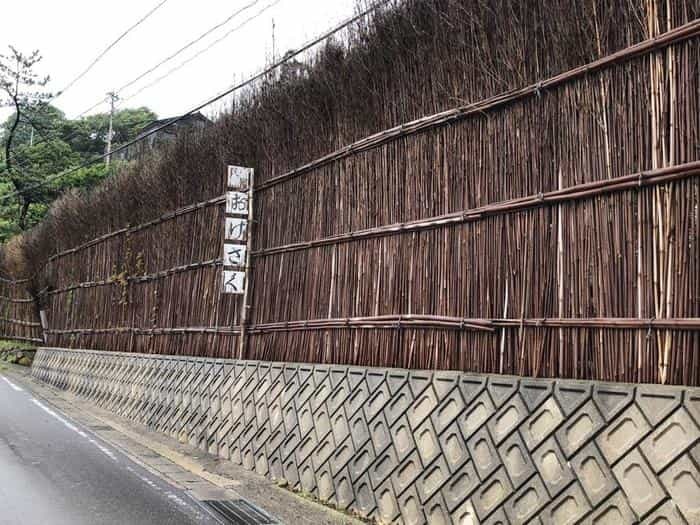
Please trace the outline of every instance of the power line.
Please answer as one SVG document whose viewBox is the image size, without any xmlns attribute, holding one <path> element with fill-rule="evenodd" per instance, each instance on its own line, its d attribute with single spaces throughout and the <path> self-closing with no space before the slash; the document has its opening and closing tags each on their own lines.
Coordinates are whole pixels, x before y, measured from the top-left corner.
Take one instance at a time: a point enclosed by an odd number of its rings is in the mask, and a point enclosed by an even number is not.
<svg viewBox="0 0 700 525">
<path fill-rule="evenodd" d="M 152 129 L 136 138 L 114 149 L 111 154 L 115 154 L 183 120 L 189 116 L 233 93 L 267 76 L 276 69 L 312 48 L 393 0 L 378 0 L 372 6 L 342 22 L 338 25 L 304 44 L 298 50 L 288 52 L 284 58 L 275 62 L 265 69 L 243 81 L 228 88 L 224 91 L 210 98 L 178 117 L 169 120 L 165 123 Z M 25 191 L 40 187 L 58 178 L 68 175 L 105 159 L 107 154 L 95 156 L 96 157 L 64 172 L 47 177 L 44 181 L 23 189 Z M 16 191 L 0 197 L 1 201 L 18 195 L 21 193 Z"/>
<path fill-rule="evenodd" d="M 178 50 L 126 83 L 114 92 L 119 95 L 125 89 L 131 86 L 176 57 L 180 54 L 199 42 L 211 33 L 225 25 L 242 12 L 257 4 L 260 0 L 255 0 L 238 9 L 222 21 L 217 23 L 195 39 L 187 43 Z M 106 99 L 102 99 L 78 115 L 79 118 L 104 103 Z"/>
<path fill-rule="evenodd" d="M 131 86 L 140 80 L 177 56 L 199 42 L 213 32 L 225 25 L 233 19 L 243 12 L 259 3 L 259 0 L 254 0 L 238 9 L 224 20 L 218 23 L 200 35 L 200 36 L 186 44 L 178 50 L 122 86 L 115 92 L 119 93 Z"/>
<path fill-rule="evenodd" d="M 137 91 L 127 97 L 120 99 L 124 102 L 130 100 L 159 83 L 205 53 L 237 31 L 252 21 L 260 17 L 267 11 L 282 1 L 283 0 L 275 0 L 237 26 L 236 26 L 214 41 L 205 48 L 201 50 L 191 57 L 181 63 L 153 81 L 142 87 Z"/>
<path fill-rule="evenodd" d="M 169 0 L 163 0 L 159 3 L 141 18 L 122 33 L 99 54 L 82 72 L 69 82 L 67 86 L 61 90 L 47 102 L 50 103 L 62 95 L 92 70 L 97 63 L 112 49 L 132 31 L 140 25 L 146 20 Z"/>
<path fill-rule="evenodd" d="M 132 31 L 144 22 L 159 9 L 170 0 L 162 0 L 149 11 L 123 32 L 111 43 L 78 75 L 72 80 L 61 90 L 47 100 L 44 104 L 47 105 L 54 101 L 62 95 L 92 70 L 97 63 L 112 49 Z M 77 118 L 80 118 L 107 101 L 107 99 L 102 99 L 97 103 L 80 113 Z M 77 133 L 64 139 L 67 141 L 75 137 Z M 37 145 L 48 141 L 45 139 L 37 143 Z M 19 163 L 20 167 L 27 168 Z"/>
<path fill-rule="evenodd" d="M 282 0 L 276 0 L 261 10 L 255 15 L 250 17 L 202 50 L 190 58 L 149 84 L 143 87 L 133 94 L 126 98 L 121 101 L 126 101 L 132 99 L 142 92 L 154 86 L 192 61 L 216 45 L 251 21 L 259 17 L 266 11 Z M 171 55 L 120 88 L 114 93 L 118 95 L 122 91 L 148 74 L 174 58 L 179 54 L 184 51 L 210 34 L 217 29 L 225 25 L 242 12 L 260 2 L 256 0 L 239 9 L 222 22 L 218 23 L 196 39 L 188 43 L 175 53 Z M 78 114 L 75 119 L 81 118 L 103 104 L 110 100 L 107 98 L 103 98 Z M 163 0 L 138 23 L 140 23 L 162 5 L 169 0 Z M 63 139 L 67 141 L 74 137 L 76 133 L 72 134 L 74 135 Z M 48 101 L 47 104 L 59 96 L 60 92 L 57 96 Z"/>
</svg>

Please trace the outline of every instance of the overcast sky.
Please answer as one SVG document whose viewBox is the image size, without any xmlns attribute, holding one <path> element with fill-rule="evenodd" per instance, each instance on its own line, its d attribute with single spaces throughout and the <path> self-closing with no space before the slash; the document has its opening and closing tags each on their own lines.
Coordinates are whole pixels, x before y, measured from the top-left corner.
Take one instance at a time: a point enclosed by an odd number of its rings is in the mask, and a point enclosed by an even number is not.
<svg viewBox="0 0 700 525">
<path fill-rule="evenodd" d="M 167 0 L 164 4 L 120 42 L 81 80 L 53 103 L 71 119 L 103 99 L 108 91 L 117 90 L 236 12 L 245 8 L 241 13 L 207 37 L 121 92 L 123 100 L 166 74 L 223 37 L 221 41 L 177 71 L 136 96 L 121 103 L 125 107 L 149 106 L 162 118 L 178 115 L 262 68 L 272 55 L 272 27 L 274 18 L 277 54 L 282 55 L 355 13 L 355 0 Z M 48 91 L 58 92 L 81 72 L 117 37 L 163 0 L 122 0 L 118 2 L 99 0 L 44 0 L 12 2 L 3 7 L 0 37 L 0 53 L 6 53 L 8 43 L 25 52 L 37 49 L 45 56 L 37 70 L 52 77 Z M 103 112 L 108 109 L 105 102 L 91 112 Z M 3 109 L 0 115 L 3 119 L 10 113 Z"/>
</svg>

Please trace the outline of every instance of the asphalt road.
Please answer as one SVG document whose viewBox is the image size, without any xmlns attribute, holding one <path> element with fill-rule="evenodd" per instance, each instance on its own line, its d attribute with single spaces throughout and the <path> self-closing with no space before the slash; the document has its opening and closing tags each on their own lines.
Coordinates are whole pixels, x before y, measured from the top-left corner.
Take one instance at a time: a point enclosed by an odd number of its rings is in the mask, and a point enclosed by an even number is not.
<svg viewBox="0 0 700 525">
<path fill-rule="evenodd" d="M 88 429 L 68 419 L 43 401 L 35 398 L 18 384 L 0 374 L 0 525 L 158 524 L 220 523 L 208 515 L 189 495 L 155 476 L 103 441 Z"/>
</svg>

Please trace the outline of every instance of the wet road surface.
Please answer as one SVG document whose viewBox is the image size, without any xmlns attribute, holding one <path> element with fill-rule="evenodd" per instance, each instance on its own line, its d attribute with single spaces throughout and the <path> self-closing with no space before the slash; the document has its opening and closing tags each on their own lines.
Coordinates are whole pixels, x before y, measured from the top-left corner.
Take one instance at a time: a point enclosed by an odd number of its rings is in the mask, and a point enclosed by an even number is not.
<svg viewBox="0 0 700 525">
<path fill-rule="evenodd" d="M 0 372 L 0 525 L 161 524 L 196 524 L 220 523 L 209 515 L 186 493 L 155 476 L 103 441 L 88 429 L 68 419 L 44 401 L 36 398 Z"/>
</svg>

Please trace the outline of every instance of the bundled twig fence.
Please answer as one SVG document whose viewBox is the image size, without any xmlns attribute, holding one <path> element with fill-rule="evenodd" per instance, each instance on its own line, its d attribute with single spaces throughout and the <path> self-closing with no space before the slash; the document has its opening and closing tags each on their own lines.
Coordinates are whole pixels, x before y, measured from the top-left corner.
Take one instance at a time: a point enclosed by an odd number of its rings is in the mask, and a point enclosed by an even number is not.
<svg viewBox="0 0 700 525">
<path fill-rule="evenodd" d="M 384 124 L 415 111 L 404 94 L 424 95 L 434 114 L 360 139 L 356 133 L 376 123 L 359 124 L 334 108 L 307 126 L 279 117 L 256 135 L 247 127 L 267 101 L 304 100 L 300 90 L 314 88 L 315 77 L 290 84 L 289 92 L 263 94 L 208 135 L 181 142 L 159 161 L 139 167 L 82 205 L 70 200 L 25 246 L 29 258 L 36 262 L 47 245 L 63 249 L 37 265 L 33 287 L 39 291 L 50 327 L 46 332 L 49 345 L 126 351 L 236 357 L 241 335 L 240 298 L 220 294 L 224 165 L 230 163 L 255 165 L 257 179 L 250 324 L 246 328 L 246 358 L 425 368 L 630 381 L 700 384 L 700 69 L 700 7 L 695 1 L 605 3 L 620 26 L 603 28 L 602 2 L 577 3 L 567 12 L 560 1 L 544 41 L 534 43 L 540 76 L 527 69 L 531 19 L 512 5 L 502 12 L 522 22 L 501 56 L 477 75 L 503 81 L 469 86 L 485 100 L 445 110 L 444 97 L 428 95 L 420 77 L 381 76 L 372 105 L 380 99 L 389 107 Z M 488 1 L 425 0 L 406 3 L 377 21 L 373 39 L 411 25 L 435 36 L 453 25 L 452 20 L 489 20 Z M 167 204 L 183 205 L 179 183 L 203 201 L 153 219 L 143 203 L 113 202 L 118 189 L 167 183 Z M 547 46 L 585 22 L 592 19 L 585 47 L 589 64 L 570 56 L 566 73 Z M 143 224 L 119 228 L 85 242 L 90 216 L 96 217 L 110 197 L 104 216 L 116 222 L 126 216 L 144 217 Z M 452 64 L 447 40 L 430 63 L 435 75 L 454 83 L 457 64 L 468 74 L 478 74 L 471 62 Z M 424 49 L 405 45 L 414 55 L 386 67 L 416 71 Z M 261 151 L 245 134 L 280 140 Z M 485 24 L 460 41 L 473 44 L 491 29 Z M 338 104 L 347 112 L 353 107 L 340 88 Z M 56 240 L 75 230 L 67 250 Z M 369 43 L 368 56 L 379 51 Z M 350 53 L 343 64 L 358 59 Z"/>
<path fill-rule="evenodd" d="M 41 326 L 36 308 L 35 299 L 29 295 L 26 286 L 29 282 L 22 280 L 17 281 L 0 277 L 0 334 L 0 338 L 32 343 L 43 343 Z"/>
</svg>

